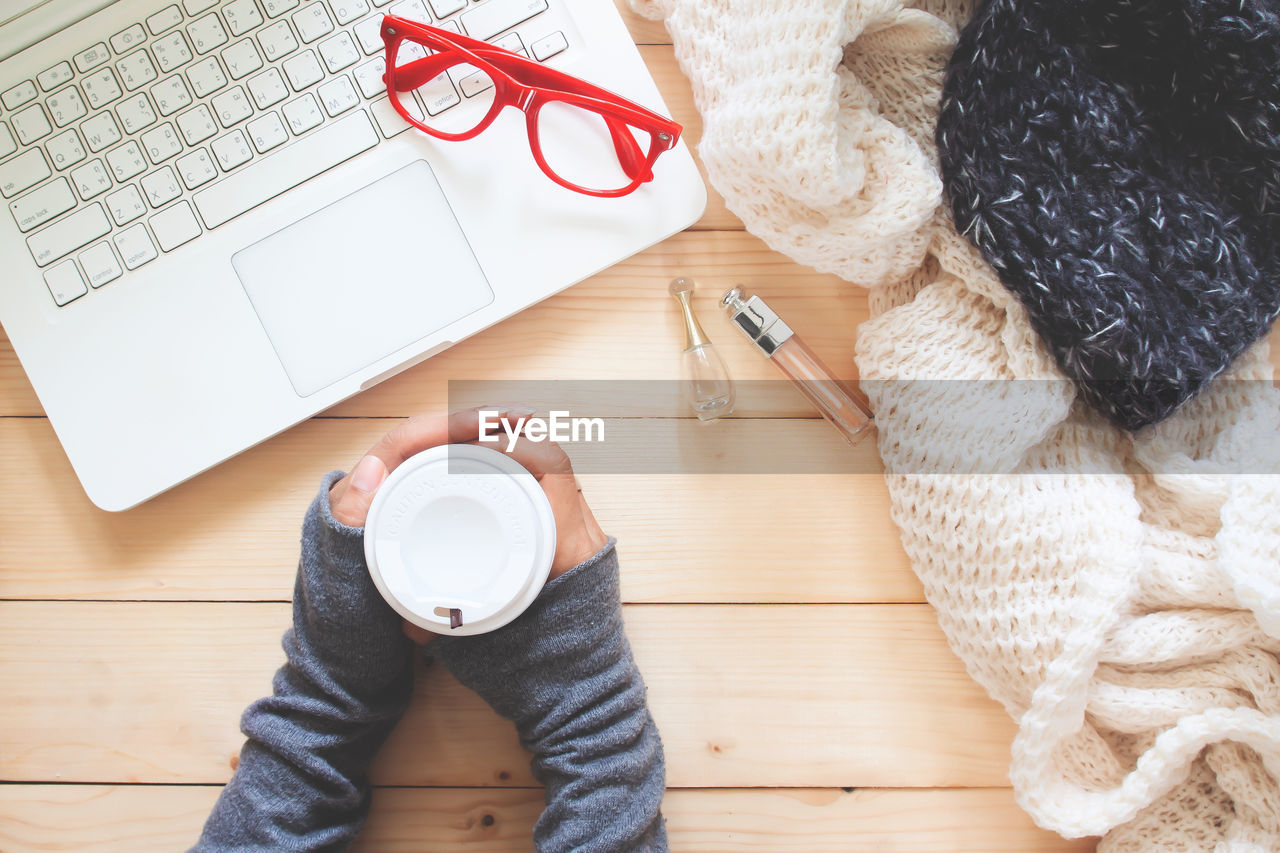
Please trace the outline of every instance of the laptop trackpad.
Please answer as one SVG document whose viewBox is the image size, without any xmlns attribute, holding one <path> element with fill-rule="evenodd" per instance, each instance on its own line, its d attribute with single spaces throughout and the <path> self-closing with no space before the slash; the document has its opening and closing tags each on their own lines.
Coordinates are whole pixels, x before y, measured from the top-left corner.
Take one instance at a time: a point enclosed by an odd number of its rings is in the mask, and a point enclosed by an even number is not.
<svg viewBox="0 0 1280 853">
<path fill-rule="evenodd" d="M 493 293 L 427 162 L 418 160 L 233 255 L 232 263 L 298 395 L 307 396 L 435 332 L 493 302 Z"/>
</svg>

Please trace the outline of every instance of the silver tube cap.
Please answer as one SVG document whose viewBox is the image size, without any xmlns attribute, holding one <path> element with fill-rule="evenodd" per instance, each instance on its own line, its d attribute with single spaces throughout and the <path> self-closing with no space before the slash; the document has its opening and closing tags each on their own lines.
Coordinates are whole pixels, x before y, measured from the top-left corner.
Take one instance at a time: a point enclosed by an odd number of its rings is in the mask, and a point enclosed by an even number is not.
<svg viewBox="0 0 1280 853">
<path fill-rule="evenodd" d="M 738 328 L 767 356 L 772 356 L 780 346 L 792 337 L 794 331 L 759 297 L 754 295 L 744 300 L 741 287 L 734 287 L 726 293 L 721 302 L 730 313 L 731 322 Z"/>
</svg>

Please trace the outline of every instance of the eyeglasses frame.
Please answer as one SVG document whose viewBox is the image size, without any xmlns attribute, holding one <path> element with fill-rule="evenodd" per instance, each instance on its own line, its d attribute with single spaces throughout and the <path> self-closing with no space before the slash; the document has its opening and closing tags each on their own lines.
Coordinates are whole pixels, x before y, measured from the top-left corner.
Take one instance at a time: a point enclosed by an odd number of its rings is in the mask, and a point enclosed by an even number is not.
<svg viewBox="0 0 1280 853">
<path fill-rule="evenodd" d="M 482 133 L 505 107 L 514 106 L 525 114 L 529 145 L 536 163 L 547 177 L 562 187 L 589 196 L 607 198 L 627 195 L 654 178 L 652 168 L 659 155 L 675 146 L 683 129 L 678 123 L 603 88 L 500 47 L 419 22 L 387 14 L 380 30 L 385 46 L 385 71 L 383 78 L 392 107 L 410 124 L 433 137 L 448 141 L 465 141 Z M 600 114 L 608 127 L 620 164 L 632 183 L 619 189 L 600 190 L 578 185 L 560 176 L 545 160 L 538 137 L 537 122 L 540 109 L 554 100 Z M 430 63 L 433 56 L 460 53 L 474 67 L 485 72 L 495 84 L 494 100 L 487 113 L 474 128 L 458 134 L 437 130 L 416 119 L 401 102 L 400 94 L 417 88 L 457 62 L 437 63 L 443 67 L 437 72 Z M 394 61 L 406 36 L 436 52 L 396 70 Z M 649 152 L 643 152 L 633 136 L 619 121 L 650 135 Z M 403 72 L 422 63 L 429 63 L 406 79 Z"/>
</svg>

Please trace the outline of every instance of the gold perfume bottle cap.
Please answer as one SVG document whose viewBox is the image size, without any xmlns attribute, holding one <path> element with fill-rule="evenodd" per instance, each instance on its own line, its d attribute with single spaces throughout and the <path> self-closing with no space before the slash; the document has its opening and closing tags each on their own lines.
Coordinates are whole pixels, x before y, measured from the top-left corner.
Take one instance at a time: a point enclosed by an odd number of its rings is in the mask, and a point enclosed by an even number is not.
<svg viewBox="0 0 1280 853">
<path fill-rule="evenodd" d="M 709 340 L 694 314 L 692 304 L 692 297 L 695 287 L 694 280 L 684 277 L 680 277 L 672 280 L 669 286 L 669 292 L 680 304 L 685 325 L 686 339 L 686 350 L 708 344 Z"/>
</svg>

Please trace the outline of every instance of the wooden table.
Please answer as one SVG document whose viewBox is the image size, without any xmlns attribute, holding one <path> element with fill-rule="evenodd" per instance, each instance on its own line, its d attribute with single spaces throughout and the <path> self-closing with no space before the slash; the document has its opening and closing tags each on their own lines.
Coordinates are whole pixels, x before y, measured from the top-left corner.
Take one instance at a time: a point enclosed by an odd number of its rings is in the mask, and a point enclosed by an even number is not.
<svg viewBox="0 0 1280 853">
<path fill-rule="evenodd" d="M 0 341 L 0 845 L 0 851 L 173 851 L 192 844 L 242 745 L 237 719 L 248 702 L 266 693 L 282 655 L 301 517 L 324 471 L 348 467 L 400 417 L 442 409 L 450 378 L 678 378 L 683 335 L 666 283 L 679 274 L 699 280 L 699 313 L 736 379 L 773 379 L 772 367 L 736 336 L 712 302 L 734 282 L 766 295 L 832 366 L 850 373 L 855 326 L 867 316 L 865 295 L 846 283 L 792 263 L 748 234 L 713 191 L 705 216 L 690 229 L 132 511 L 104 514 L 87 501 L 6 339 Z M 1094 848 L 1038 829 L 1016 806 L 1005 775 L 1014 724 L 969 678 L 948 648 L 900 546 L 879 474 L 736 474 L 586 475 L 583 486 L 604 528 L 619 537 L 627 625 L 666 748 L 669 790 L 664 806 L 674 850 L 686 851 L 1080 851 Z M 437 668 L 423 667 L 414 704 L 375 766 L 375 809 L 358 849 L 366 851 L 527 850 L 542 800 L 512 729 Z M 727 430 L 778 429 L 835 460 L 853 452 L 875 472 L 874 441 L 851 450 L 796 397 L 796 403 L 715 426 Z M 663 26 L 635 17 L 619 3 L 673 113 L 696 146 L 701 126 Z"/>
</svg>

